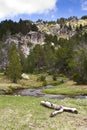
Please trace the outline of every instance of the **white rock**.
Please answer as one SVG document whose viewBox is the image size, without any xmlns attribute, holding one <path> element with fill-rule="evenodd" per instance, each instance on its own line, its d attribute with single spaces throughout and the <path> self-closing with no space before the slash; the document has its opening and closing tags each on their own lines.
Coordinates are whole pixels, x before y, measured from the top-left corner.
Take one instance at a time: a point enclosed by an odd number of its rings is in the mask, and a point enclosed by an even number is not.
<svg viewBox="0 0 87 130">
<path fill-rule="evenodd" d="M 24 79 L 29 80 L 29 76 L 26 74 L 24 73 L 20 76 Z"/>
</svg>

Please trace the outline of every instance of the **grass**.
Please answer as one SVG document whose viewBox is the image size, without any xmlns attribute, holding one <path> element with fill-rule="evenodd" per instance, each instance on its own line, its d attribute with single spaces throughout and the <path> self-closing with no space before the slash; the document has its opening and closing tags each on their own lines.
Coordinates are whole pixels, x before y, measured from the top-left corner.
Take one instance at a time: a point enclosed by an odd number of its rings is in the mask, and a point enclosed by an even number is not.
<svg viewBox="0 0 87 130">
<path fill-rule="evenodd" d="M 17 84 L 12 83 L 6 76 L 0 73 L 0 90 L 5 90 L 6 92 L 9 88 L 9 87 L 14 89 L 17 88 L 39 88 L 43 86 L 43 82 L 41 81 L 36 80 L 42 75 L 40 74 L 35 75 L 33 74 L 29 74 L 29 78 L 31 78 L 29 80 L 25 80 L 25 79 L 18 80 Z M 56 85 L 60 82 L 56 81 L 53 81 L 52 76 L 46 76 L 46 83 L 49 84 Z M 61 78 L 64 79 L 66 78 Z"/>
<path fill-rule="evenodd" d="M 28 97 L 10 96 L 0 96 L 0 130 L 86 130 L 87 126 L 87 101 L 86 99 L 82 100 L 70 99 L 59 100 L 49 99 L 51 100 L 47 99 L 50 101 L 57 104 L 66 106 L 70 107 L 74 107 L 78 109 L 79 113 L 77 114 L 67 113 L 65 112 L 56 116 L 53 118 L 51 118 L 49 117 L 50 113 L 54 111 L 54 110 L 49 109 L 44 107 L 40 105 L 41 100 L 47 100 L 43 98 Z"/>
<path fill-rule="evenodd" d="M 75 95 L 87 95 L 87 85 L 77 85 L 73 82 L 72 81 L 68 81 L 68 82 L 55 86 L 51 87 L 53 88 L 44 89 L 43 91 L 44 93 L 53 94 L 57 94 L 68 95 L 72 96 Z"/>
<path fill-rule="evenodd" d="M 19 80 L 18 81 L 17 83 L 13 83 L 4 75 L 0 75 L 0 90 L 10 91 L 9 90 L 9 88 L 15 89 L 18 88 L 38 88 L 42 86 L 42 82 L 37 81 L 37 77 L 39 76 L 33 75 L 29 75 L 30 79 L 28 80 L 23 79 Z"/>
<path fill-rule="evenodd" d="M 11 85 L 13 88 L 20 88 L 21 86 L 22 85 L 18 83 L 16 84 L 17 83 L 12 83 L 6 76 L 0 73 L 0 90 L 2 90 L 7 91 Z"/>
</svg>

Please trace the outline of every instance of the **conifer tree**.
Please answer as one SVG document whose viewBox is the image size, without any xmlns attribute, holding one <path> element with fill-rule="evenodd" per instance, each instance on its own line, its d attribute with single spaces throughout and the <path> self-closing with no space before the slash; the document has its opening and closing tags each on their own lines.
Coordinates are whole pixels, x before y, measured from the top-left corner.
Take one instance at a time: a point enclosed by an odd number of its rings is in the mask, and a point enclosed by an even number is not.
<svg viewBox="0 0 87 130">
<path fill-rule="evenodd" d="M 9 50 L 8 57 L 9 55 L 9 63 L 7 73 L 8 77 L 12 80 L 12 82 L 16 83 L 19 78 L 21 77 L 22 67 L 20 61 L 20 60 L 16 46 L 13 44 L 11 44 Z"/>
</svg>

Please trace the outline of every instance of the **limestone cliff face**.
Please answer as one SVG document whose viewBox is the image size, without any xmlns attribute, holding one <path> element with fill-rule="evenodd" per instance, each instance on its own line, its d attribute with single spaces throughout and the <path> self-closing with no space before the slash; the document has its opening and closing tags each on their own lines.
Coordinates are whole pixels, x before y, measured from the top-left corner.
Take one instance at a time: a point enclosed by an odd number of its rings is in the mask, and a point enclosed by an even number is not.
<svg viewBox="0 0 87 130">
<path fill-rule="evenodd" d="M 2 54 L 2 58 L 0 58 L 0 68 L 6 69 L 8 65 L 8 48 L 10 45 L 11 44 L 15 44 L 17 48 L 17 49 L 22 51 L 25 57 L 27 57 L 28 56 L 30 51 L 36 44 L 40 44 L 40 45 L 44 44 L 45 34 L 43 33 L 31 31 L 25 35 L 21 34 L 21 33 L 13 35 L 9 35 L 6 39 L 4 43 L 3 41 L 4 46 L 1 50 Z"/>
<path fill-rule="evenodd" d="M 43 43 L 45 38 L 45 34 L 40 32 L 37 32 L 31 31 L 27 34 L 27 38 L 28 37 L 30 42 L 36 44 L 42 44 Z"/>
<path fill-rule="evenodd" d="M 18 49 L 20 47 L 23 52 L 26 58 L 29 54 L 29 52 L 31 48 L 32 48 L 37 44 L 43 44 L 44 43 L 45 35 L 44 33 L 37 32 L 31 31 L 25 35 L 19 34 L 13 35 L 15 36 L 10 36 L 6 39 L 5 44 L 9 45 L 13 43 L 15 44 Z"/>
</svg>

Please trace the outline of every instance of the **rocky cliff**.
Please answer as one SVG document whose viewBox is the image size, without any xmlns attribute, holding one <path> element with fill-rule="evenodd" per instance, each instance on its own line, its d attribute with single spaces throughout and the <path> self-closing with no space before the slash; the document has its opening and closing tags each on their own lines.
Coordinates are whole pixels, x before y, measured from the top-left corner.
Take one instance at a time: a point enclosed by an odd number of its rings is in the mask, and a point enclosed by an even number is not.
<svg viewBox="0 0 87 130">
<path fill-rule="evenodd" d="M 52 23 L 48 23 L 40 22 L 36 23 L 37 26 L 40 32 L 43 32 L 49 35 L 50 34 L 55 35 L 59 38 L 67 38 L 68 40 L 68 38 L 73 36 L 76 34 L 76 30 L 77 26 L 79 28 L 80 26 L 84 27 L 87 26 L 87 19 L 83 20 L 84 19 L 77 19 L 76 17 L 72 17 L 70 20 L 66 20 L 63 24 L 56 22 Z"/>
<path fill-rule="evenodd" d="M 43 33 L 32 31 L 30 31 L 30 32 L 25 35 L 24 35 L 20 33 L 15 35 L 11 35 L 6 39 L 5 44 L 10 45 L 12 43 L 14 43 L 18 49 L 19 45 L 20 46 L 22 51 L 23 51 L 23 52 L 26 58 L 29 54 L 30 49 L 31 49 L 37 44 L 44 44 L 45 34 Z"/>
</svg>

